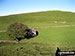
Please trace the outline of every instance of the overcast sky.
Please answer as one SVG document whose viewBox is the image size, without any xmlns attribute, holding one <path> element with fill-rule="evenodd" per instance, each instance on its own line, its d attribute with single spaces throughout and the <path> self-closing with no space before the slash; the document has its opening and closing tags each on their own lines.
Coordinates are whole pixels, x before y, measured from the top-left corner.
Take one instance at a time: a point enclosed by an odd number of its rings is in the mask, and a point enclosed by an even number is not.
<svg viewBox="0 0 75 56">
<path fill-rule="evenodd" d="M 39 11 L 52 10 L 56 10 L 69 11 L 75 12 L 75 0 L 0 0 L 0 16 L 8 15 L 13 14 L 23 13 L 32 12 Z"/>
</svg>

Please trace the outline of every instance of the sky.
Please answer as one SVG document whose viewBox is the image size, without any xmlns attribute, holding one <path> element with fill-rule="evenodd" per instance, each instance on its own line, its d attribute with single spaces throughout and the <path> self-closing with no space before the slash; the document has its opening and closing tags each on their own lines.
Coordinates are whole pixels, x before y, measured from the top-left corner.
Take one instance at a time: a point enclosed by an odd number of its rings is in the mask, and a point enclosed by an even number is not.
<svg viewBox="0 0 75 56">
<path fill-rule="evenodd" d="M 54 10 L 68 11 L 70 11 L 75 12 L 75 0 L 0 0 L 0 16 L 3 16 L 12 14 L 25 13 L 34 12 L 41 11 Z"/>
</svg>

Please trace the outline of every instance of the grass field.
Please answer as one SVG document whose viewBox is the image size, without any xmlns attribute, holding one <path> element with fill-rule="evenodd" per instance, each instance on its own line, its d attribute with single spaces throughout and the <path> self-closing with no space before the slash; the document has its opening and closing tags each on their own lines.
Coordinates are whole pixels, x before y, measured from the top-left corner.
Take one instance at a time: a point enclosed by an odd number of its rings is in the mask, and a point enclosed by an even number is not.
<svg viewBox="0 0 75 56">
<path fill-rule="evenodd" d="M 6 56 L 4 55 L 9 56 L 53 56 L 55 55 L 56 47 L 58 47 L 62 49 L 60 50 L 70 51 L 75 50 L 75 27 L 62 27 L 64 28 L 60 27 L 61 28 L 57 27 L 59 28 L 55 28 L 41 29 L 37 31 L 39 31 L 39 35 L 37 37 L 27 40 L 27 39 L 20 41 L 23 42 L 27 42 L 25 43 L 0 43 L 0 56 Z M 6 30 L 7 27 L 12 23 L 18 21 L 27 25 L 31 28 L 42 27 L 52 26 L 67 25 L 74 25 L 75 23 L 75 13 L 70 12 L 54 11 L 49 11 L 45 12 L 38 12 L 34 13 L 22 14 L 16 15 L 6 16 L 0 17 L 0 30 Z M 7 38 L 6 33 L 7 32 L 0 32 L 0 40 L 9 40 L 9 38 Z"/>
<path fill-rule="evenodd" d="M 28 25 L 28 26 L 32 28 L 33 27 L 37 27 L 44 26 L 42 27 L 47 26 L 60 25 L 70 25 L 75 24 L 74 20 L 75 22 L 75 13 L 69 12 L 55 11 L 47 11 L 45 12 L 41 12 L 31 13 L 21 14 L 15 15 L 5 16 L 1 16 L 0 19 L 0 30 L 3 30 L 7 28 L 8 26 L 9 25 L 14 22 L 18 22 L 17 21 Z M 37 24 L 37 22 L 38 22 L 38 23 Z"/>
</svg>

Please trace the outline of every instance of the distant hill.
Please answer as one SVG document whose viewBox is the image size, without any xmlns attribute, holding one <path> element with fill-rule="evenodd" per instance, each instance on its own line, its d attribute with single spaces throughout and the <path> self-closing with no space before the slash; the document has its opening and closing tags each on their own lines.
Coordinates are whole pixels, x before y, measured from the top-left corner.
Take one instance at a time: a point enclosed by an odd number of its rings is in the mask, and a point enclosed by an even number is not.
<svg viewBox="0 0 75 56">
<path fill-rule="evenodd" d="M 0 30 L 2 30 L 6 29 L 9 24 L 16 22 L 20 22 L 25 24 L 29 26 L 30 27 L 38 27 L 42 26 L 45 27 L 43 26 L 57 25 L 64 25 L 71 24 L 75 24 L 75 13 L 71 12 L 61 11 L 44 11 L 40 12 L 29 13 L 21 14 L 14 15 L 4 16 L 0 16 Z"/>
</svg>

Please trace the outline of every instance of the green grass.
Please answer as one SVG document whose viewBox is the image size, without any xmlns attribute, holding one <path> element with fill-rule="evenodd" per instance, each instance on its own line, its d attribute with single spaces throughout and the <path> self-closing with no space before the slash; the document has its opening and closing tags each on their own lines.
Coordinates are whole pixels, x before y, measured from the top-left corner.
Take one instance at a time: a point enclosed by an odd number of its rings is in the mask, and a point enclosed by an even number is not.
<svg viewBox="0 0 75 56">
<path fill-rule="evenodd" d="M 27 55 L 25 56 L 29 55 L 34 56 L 32 55 L 36 54 L 36 56 L 41 55 L 39 56 L 44 56 L 39 53 L 44 53 L 45 54 L 46 53 L 47 54 L 47 53 L 51 55 L 52 56 L 54 56 L 56 49 L 56 47 L 60 47 L 62 50 L 69 51 L 75 50 L 75 46 L 74 48 L 75 44 L 75 27 L 68 27 L 64 28 L 55 28 L 43 29 L 39 30 L 39 36 L 36 37 L 31 39 L 27 40 L 26 39 L 21 41 L 22 42 L 28 42 L 24 44 L 7 43 L 0 43 L 1 48 L 0 46 L 1 50 L 2 52 L 3 50 L 3 53 L 7 54 L 7 56 L 11 54 L 10 53 L 14 53 L 10 55 L 12 56 L 14 55 L 15 56 L 17 55 L 17 51 L 16 48 L 20 49 L 19 50 L 18 52 L 20 53 L 18 54 L 22 56 Z M 21 47 L 22 47 L 24 48 L 20 50 Z M 46 55 L 48 56 L 50 55 L 48 55 Z M 34 43 L 36 44 L 33 44 Z M 11 52 L 10 51 L 11 49 Z"/>
<path fill-rule="evenodd" d="M 15 15 L 5 16 L 1 16 L 0 19 L 0 30 L 3 30 L 7 28 L 7 25 L 8 27 L 11 23 L 16 22 L 17 22 L 17 21 L 25 24 L 32 28 L 33 27 L 38 27 L 42 26 L 45 27 L 43 26 L 57 25 L 64 25 L 71 24 L 75 24 L 74 20 L 75 22 L 75 13 L 69 12 L 55 11 L 47 11 L 45 12 L 39 12 L 31 13 L 21 14 Z M 64 22 L 67 22 L 63 24 L 62 22 L 66 21 Z M 57 21 L 57 23 L 54 22 Z M 37 24 L 37 22 L 38 22 L 38 23 Z"/>
<path fill-rule="evenodd" d="M 26 39 L 21 41 L 28 41 L 29 42 L 30 41 L 35 42 L 46 43 L 50 44 L 48 43 L 58 43 L 58 42 L 66 44 L 64 43 L 66 42 L 74 44 L 75 40 L 75 27 L 66 27 L 62 28 L 55 28 L 41 29 L 37 31 L 39 31 L 39 35 L 37 37 L 27 40 Z M 6 33 L 5 32 L 1 32 L 0 34 L 0 38 L 1 40 L 5 40 L 9 38 L 7 36 L 6 38 Z"/>
<path fill-rule="evenodd" d="M 70 44 L 74 45 L 75 43 L 75 27 L 68 27 L 64 28 L 55 28 L 43 29 L 39 30 L 39 36 L 36 37 L 26 41 L 30 42 L 29 41 L 37 42 L 45 44 L 56 44 L 54 45 L 62 44 L 60 45 L 64 44 L 63 45 L 67 44 L 72 45 Z"/>
<path fill-rule="evenodd" d="M 26 39 L 25 39 L 20 42 L 28 42 L 26 43 L 22 43 L 24 44 L 18 43 L 0 43 L 0 56 L 5 56 L 3 55 L 10 56 L 53 56 L 55 55 L 56 47 L 60 47 L 62 50 L 66 51 L 70 51 L 75 50 L 75 27 L 65 27 L 61 28 L 55 28 L 41 29 L 37 31 L 39 31 L 39 35 L 36 37 L 28 40 Z M 40 12 L 32 13 L 22 14 L 16 15 L 4 16 L 0 17 L 0 30 L 6 30 L 9 25 L 14 22 L 18 22 L 16 21 L 23 23 L 27 25 L 31 28 L 42 27 L 52 26 L 65 25 L 74 25 L 75 23 L 75 13 L 70 12 L 54 11 L 48 11 L 44 12 Z M 0 40 L 8 40 L 10 39 L 6 36 L 6 32 L 4 33 L 5 32 L 0 32 Z M 45 55 L 46 52 L 46 54 L 48 53 L 49 55 Z M 66 22 L 67 23 L 62 23 L 62 22 Z M 44 55 L 42 54 L 39 53 L 44 53 Z M 18 48 L 18 52 L 17 50 Z"/>
</svg>

